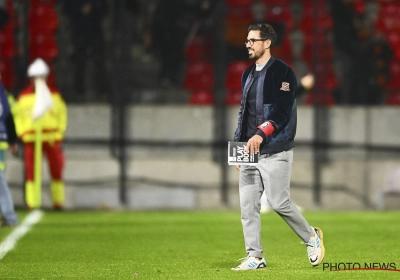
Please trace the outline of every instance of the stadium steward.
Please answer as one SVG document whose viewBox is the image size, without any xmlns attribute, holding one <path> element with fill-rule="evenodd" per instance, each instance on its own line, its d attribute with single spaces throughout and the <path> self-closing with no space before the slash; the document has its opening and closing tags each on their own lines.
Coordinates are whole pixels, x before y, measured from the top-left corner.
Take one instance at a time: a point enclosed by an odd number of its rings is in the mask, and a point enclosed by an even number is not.
<svg viewBox="0 0 400 280">
<path fill-rule="evenodd" d="M 67 107 L 58 89 L 53 86 L 49 87 L 46 82 L 50 69 L 44 60 L 38 58 L 32 62 L 28 69 L 27 74 L 30 79 L 29 83 L 26 88 L 21 91 L 18 97 L 14 114 L 17 135 L 23 143 L 24 153 L 24 163 L 26 176 L 25 189 L 25 196 L 27 207 L 30 209 L 40 208 L 41 204 L 40 187 L 37 186 L 42 182 L 35 182 L 35 176 L 40 176 L 40 172 L 34 172 L 37 167 L 39 161 L 41 164 L 41 153 L 37 155 L 40 159 L 35 157 L 38 145 L 47 157 L 49 165 L 51 180 L 50 189 L 54 209 L 59 210 L 63 208 L 64 202 L 64 191 L 63 172 L 65 160 L 62 148 L 62 143 L 67 124 Z"/>
</svg>

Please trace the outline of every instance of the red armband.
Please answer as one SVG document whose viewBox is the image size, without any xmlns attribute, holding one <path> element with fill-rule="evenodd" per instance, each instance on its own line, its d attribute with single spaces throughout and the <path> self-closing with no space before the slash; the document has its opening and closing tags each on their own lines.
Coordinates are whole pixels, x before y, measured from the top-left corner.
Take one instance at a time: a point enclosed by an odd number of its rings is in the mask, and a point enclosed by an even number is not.
<svg viewBox="0 0 400 280">
<path fill-rule="evenodd" d="M 257 127 L 259 129 L 264 133 L 266 137 L 267 137 L 273 133 L 275 129 L 271 122 L 267 121 L 263 123 Z"/>
</svg>

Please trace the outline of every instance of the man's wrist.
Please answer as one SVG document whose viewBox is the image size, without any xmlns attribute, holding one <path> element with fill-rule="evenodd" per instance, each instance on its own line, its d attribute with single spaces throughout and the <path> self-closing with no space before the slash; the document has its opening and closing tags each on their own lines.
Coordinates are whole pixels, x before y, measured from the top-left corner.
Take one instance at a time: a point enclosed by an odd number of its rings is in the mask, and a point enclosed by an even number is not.
<svg viewBox="0 0 400 280">
<path fill-rule="evenodd" d="M 266 121 L 257 127 L 258 130 L 263 132 L 262 133 L 266 136 L 264 137 L 267 137 L 272 134 L 275 130 L 275 128 L 271 122 L 270 121 Z M 257 130 L 257 134 L 260 135 L 258 132 Z"/>
</svg>

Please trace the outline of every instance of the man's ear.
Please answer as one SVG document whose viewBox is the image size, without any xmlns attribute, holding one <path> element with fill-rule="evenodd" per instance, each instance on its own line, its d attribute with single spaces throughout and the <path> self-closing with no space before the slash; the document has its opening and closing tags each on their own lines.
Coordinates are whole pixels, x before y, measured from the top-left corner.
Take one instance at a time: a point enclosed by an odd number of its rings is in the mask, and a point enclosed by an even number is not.
<svg viewBox="0 0 400 280">
<path fill-rule="evenodd" d="M 271 40 L 267 40 L 264 42 L 266 45 L 266 49 L 269 49 L 270 48 L 272 43 Z"/>
</svg>

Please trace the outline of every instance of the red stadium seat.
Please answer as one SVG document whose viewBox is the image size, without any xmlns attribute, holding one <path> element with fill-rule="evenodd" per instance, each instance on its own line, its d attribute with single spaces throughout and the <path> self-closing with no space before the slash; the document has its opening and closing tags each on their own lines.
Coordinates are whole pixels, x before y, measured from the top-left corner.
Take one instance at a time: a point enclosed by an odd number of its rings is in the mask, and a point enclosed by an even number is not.
<svg viewBox="0 0 400 280">
<path fill-rule="evenodd" d="M 195 105 L 209 105 L 213 104 L 214 100 L 214 97 L 212 92 L 207 90 L 197 90 L 199 91 L 194 91 L 191 95 L 189 101 L 190 104 Z"/>
<path fill-rule="evenodd" d="M 214 72 L 213 65 L 208 62 L 193 62 L 188 65 L 185 76 L 184 83 L 184 88 L 191 90 L 211 90 L 214 85 Z"/>
<path fill-rule="evenodd" d="M 8 59 L 13 58 L 16 54 L 16 50 L 13 33 L 11 33 L 11 37 L 9 34 L 1 32 L 0 35 L 0 58 L 4 59 Z"/>
<path fill-rule="evenodd" d="M 269 5 L 290 5 L 292 0 L 262 0 L 263 3 Z"/>
<path fill-rule="evenodd" d="M 0 70 L 2 81 L 6 89 L 12 89 L 14 86 L 15 79 L 14 74 L 14 64 L 13 60 L 3 60 L 1 61 L 0 62 Z"/>
<path fill-rule="evenodd" d="M 386 105 L 393 105 L 397 106 L 400 105 L 400 92 L 397 92 L 389 94 L 385 102 Z"/>
<path fill-rule="evenodd" d="M 316 19 L 312 16 L 306 16 L 308 17 L 303 17 L 300 22 L 300 29 L 305 33 L 312 33 L 315 25 L 320 29 L 322 28 L 325 29 L 331 29 L 333 24 L 332 19 L 330 16 L 318 16 Z"/>
<path fill-rule="evenodd" d="M 376 28 L 381 31 L 386 32 L 391 32 L 395 31 L 399 32 L 400 28 L 400 18 L 398 17 L 394 17 L 382 16 L 380 17 L 379 17 L 376 24 Z"/>
<path fill-rule="evenodd" d="M 38 33 L 36 34 L 31 34 L 30 36 L 29 49 L 29 56 L 31 60 L 36 59 L 34 58 L 40 57 L 45 60 L 51 60 L 55 59 L 58 55 L 58 48 L 57 43 L 53 34 L 49 33 Z"/>
<path fill-rule="evenodd" d="M 335 76 L 333 72 L 330 72 L 328 77 L 326 86 L 329 91 L 333 91 L 337 86 L 337 81 Z"/>
<path fill-rule="evenodd" d="M 249 6 L 253 4 L 253 0 L 226 0 L 227 5 L 230 6 L 247 6 L 245 5 Z"/>
<path fill-rule="evenodd" d="M 235 61 L 230 63 L 228 66 L 227 72 L 228 76 L 233 75 L 239 75 L 241 76 L 244 70 L 245 70 L 253 64 L 253 62 L 252 61 L 244 60 L 238 60 L 240 61 Z"/>
<path fill-rule="evenodd" d="M 383 31 L 388 32 L 396 30 L 400 30 L 400 21 L 399 17 L 400 13 L 400 3 L 397 1 L 387 1 L 381 3 L 376 26 L 377 29 Z"/>
<path fill-rule="evenodd" d="M 381 5 L 379 12 L 379 16 L 386 17 L 398 17 L 400 12 L 400 5 L 398 1 L 392 1 L 394 2 L 389 2 L 386 4 Z"/>
<path fill-rule="evenodd" d="M 226 101 L 225 99 L 227 105 L 232 106 L 240 105 L 241 104 L 242 92 L 241 90 L 235 90 L 233 91 L 229 91 L 226 97 Z"/>
<path fill-rule="evenodd" d="M 232 91 L 237 90 L 241 90 L 241 77 L 244 70 L 248 68 L 254 62 L 250 61 L 234 61 L 229 64 L 227 70 L 225 81 L 225 85 L 227 89 Z"/>
<path fill-rule="evenodd" d="M 29 14 L 28 22 L 29 26 L 29 30 L 32 32 L 39 32 L 43 31 L 48 32 L 54 32 L 58 27 L 58 16 L 56 11 L 54 7 L 48 6 L 38 6 L 30 9 Z"/>
<path fill-rule="evenodd" d="M 300 20 L 300 24 L 299 25 L 301 30 L 306 33 L 312 32 L 314 28 L 314 24 L 319 29 L 331 29 L 333 24 L 331 16 L 326 5 L 325 5 L 322 0 L 314 10 L 313 1 L 307 1 L 309 0 L 303 2 L 302 16 Z"/>
<path fill-rule="evenodd" d="M 287 30 L 291 30 L 293 28 L 294 22 L 293 18 L 292 13 L 289 6 L 286 6 L 282 4 L 274 4 L 276 5 L 271 5 L 266 9 L 265 13 L 265 17 L 268 22 L 284 22 L 286 31 Z"/>
<path fill-rule="evenodd" d="M 193 40 L 187 47 L 185 51 L 185 57 L 190 61 L 206 60 L 210 60 L 212 52 L 210 39 L 205 37 L 198 36 L 193 39 Z"/>
<path fill-rule="evenodd" d="M 298 2 L 301 2 L 303 10 L 311 10 L 312 12 L 314 5 L 315 7 L 315 1 L 305 0 L 301 0 Z M 327 1 L 317 1 L 318 3 L 316 4 L 317 9 L 325 9 L 328 3 Z"/>
<path fill-rule="evenodd" d="M 400 61 L 393 61 L 390 65 L 390 74 L 391 78 L 389 83 L 388 85 L 388 89 L 393 90 L 400 90 Z"/>
<path fill-rule="evenodd" d="M 50 7 L 55 7 L 56 5 L 56 0 L 29 0 L 30 9 L 31 8 L 47 6 Z"/>
<path fill-rule="evenodd" d="M 357 14 L 363 14 L 365 11 L 365 0 L 355 0 L 353 6 L 354 4 L 354 10 L 356 13 Z"/>
</svg>

